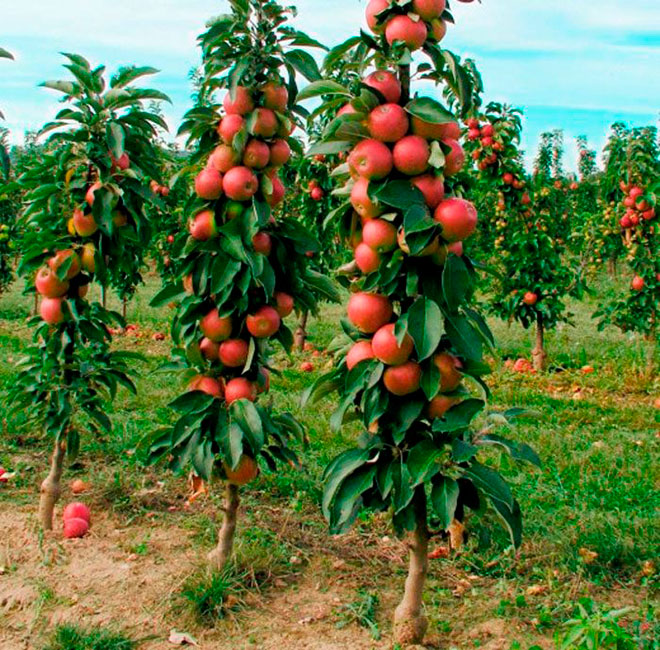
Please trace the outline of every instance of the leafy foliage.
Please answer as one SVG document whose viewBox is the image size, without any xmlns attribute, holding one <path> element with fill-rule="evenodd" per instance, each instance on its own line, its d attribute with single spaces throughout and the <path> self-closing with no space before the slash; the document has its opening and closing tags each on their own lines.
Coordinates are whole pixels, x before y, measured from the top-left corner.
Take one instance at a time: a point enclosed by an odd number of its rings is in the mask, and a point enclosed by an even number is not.
<svg viewBox="0 0 660 650">
<path fill-rule="evenodd" d="M 184 369 L 187 380 L 211 379 L 216 395 L 192 387 L 170 405 L 180 414 L 175 424 L 147 436 L 142 447 L 151 463 L 168 456 L 171 468 L 179 472 L 190 462 L 196 473 L 208 481 L 217 468 L 222 476 L 238 467 L 243 457 L 260 458 L 273 470 L 279 461 L 297 466 L 299 462 L 289 442 L 304 439 L 303 429 L 290 414 L 277 414 L 270 405 L 253 404 L 257 394 L 268 390 L 271 337 L 289 350 L 293 334 L 281 319 L 288 313 L 276 301 L 286 295 L 298 310 L 316 312 L 318 297 L 335 300 L 338 293 L 328 280 L 308 266 L 309 256 L 319 252 L 319 244 L 309 230 L 282 210 L 280 197 L 272 198 L 279 181 L 277 165 L 271 171 L 240 165 L 250 142 L 263 149 L 285 142 L 291 150 L 300 150 L 301 144 L 291 136 L 297 117 L 307 113 L 294 102 L 298 73 L 314 81 L 320 74 L 312 56 L 303 48 L 320 47 L 317 42 L 285 24 L 291 11 L 273 2 L 233 1 L 231 13 L 213 19 L 199 38 L 203 56 L 203 69 L 198 76 L 198 105 L 188 112 L 180 129 L 196 147 L 190 165 L 179 173 L 188 178 L 203 158 L 208 163 L 205 171 L 222 180 L 207 158 L 211 150 L 227 152 L 235 162 L 225 172 L 235 169 L 249 177 L 254 186 L 249 196 L 233 199 L 220 190 L 210 199 L 198 190 L 185 204 L 184 215 L 190 217 L 191 236 L 177 235 L 170 254 L 179 277 L 171 279 L 154 299 L 154 305 L 180 301 L 172 326 L 172 336 L 177 345 L 170 368 Z M 201 320 L 214 311 L 229 330 L 211 340 L 204 333 Z M 258 335 L 249 323 L 254 314 L 265 308 L 276 324 L 267 335 Z M 226 342 L 246 350 L 240 361 L 232 364 L 216 350 Z M 229 141 L 220 142 L 222 122 L 240 115 L 241 126 Z M 213 227 L 202 237 L 192 227 L 197 218 L 209 218 Z M 261 114 L 271 115 L 275 126 L 266 136 L 257 124 Z M 245 110 L 227 110 L 240 94 L 246 103 Z M 218 90 L 225 90 L 224 107 L 214 101 Z M 245 391 L 237 399 L 231 391 L 239 384 Z M 268 89 L 284 100 L 273 103 Z M 259 250 L 254 242 L 260 240 L 266 243 Z"/>
<path fill-rule="evenodd" d="M 358 242 L 368 223 L 377 222 L 400 236 L 396 243 L 378 249 L 378 265 L 361 273 L 356 266 L 343 279 L 357 301 L 365 301 L 365 320 L 381 309 L 386 313 L 373 327 L 356 323 L 349 308 L 350 321 L 342 321 L 344 335 L 335 341 L 337 367 L 317 380 L 305 393 L 304 402 L 308 405 L 337 390 L 341 399 L 330 423 L 336 430 L 348 421 L 359 420 L 362 431 L 355 446 L 336 457 L 325 470 L 322 507 L 333 533 L 346 531 L 362 509 L 390 510 L 397 533 L 431 526 L 445 529 L 455 520 L 464 520 L 467 508 L 478 511 L 490 503 L 507 526 L 514 544 L 520 544 L 522 525 L 520 509 L 500 474 L 477 460 L 485 443 L 479 430 L 488 390 L 482 378 L 490 372 L 482 354 L 494 344 L 486 323 L 471 305 L 477 278 L 473 264 L 445 231 L 422 193 L 406 174 L 395 171 L 368 179 L 368 201 L 376 206 L 375 214 L 358 216 L 354 191 L 359 170 L 350 163 L 339 166 L 332 174 L 342 185 L 335 193 L 347 200 L 326 218 L 342 220 L 340 231 L 349 240 Z M 344 66 L 346 57 L 359 75 L 371 64 L 383 69 L 398 63 L 402 105 L 411 121 L 418 120 L 453 134 L 459 129 L 450 105 L 462 116 L 479 105 L 480 81 L 457 62 L 458 58 L 429 40 L 423 48 L 430 61 L 410 70 L 411 52 L 398 41 L 391 48 L 383 37 L 377 41 L 363 32 L 330 52 L 323 70 Z M 312 83 L 298 98 L 323 97 L 323 110 L 334 116 L 339 106 L 349 102 L 351 111 L 343 111 L 326 125 L 319 143 L 310 147 L 309 155 L 345 153 L 371 136 L 362 124 L 385 97 L 366 83 L 342 85 L 330 79 Z M 448 167 L 452 134 L 430 138 L 429 176 L 443 183 L 446 194 L 461 199 L 464 186 Z M 386 363 L 372 354 L 348 363 L 346 355 L 362 346 L 375 352 L 375 331 L 393 326 L 397 345 L 410 340 L 408 360 Z M 408 83 L 416 75 L 442 85 L 446 105 L 431 97 L 410 97 Z M 392 389 L 391 374 L 406 368 L 414 377 L 400 391 Z M 379 14 L 379 19 L 411 10 L 407 2 L 399 2 Z M 453 367 L 457 377 L 442 362 L 447 361 Z"/>
<path fill-rule="evenodd" d="M 10 395 L 16 405 L 24 409 L 30 421 L 42 424 L 48 434 L 66 442 L 68 455 L 72 457 L 78 452 L 80 428 L 85 424 L 95 431 L 112 429 L 106 408 L 120 386 L 136 392 L 130 373 L 138 354 L 110 350 L 110 327 L 124 324 L 119 315 L 85 299 L 89 284 L 96 280 L 103 286 L 111 285 L 123 274 L 135 272 L 135 260 L 130 252 L 141 250 L 148 243 L 151 231 L 146 209 L 155 200 L 144 185 L 145 174 L 155 168 L 156 156 L 152 142 L 158 120 L 144 108 L 144 100 L 165 97 L 156 91 L 133 87 L 130 82 L 154 71 L 150 68 L 122 68 L 106 88 L 105 67 L 92 68 L 81 55 L 67 54 L 67 66 L 75 80 L 46 82 L 45 86 L 62 92 L 67 105 L 41 132 L 53 131 L 38 163 L 26 169 L 10 187 L 26 192 L 22 220 L 26 232 L 19 272 L 27 279 L 27 291 L 43 293 L 41 316 L 30 321 L 35 328 L 32 347 L 19 365 L 19 373 Z M 35 272 L 39 270 L 38 279 L 47 278 L 48 286 L 36 285 Z"/>
</svg>

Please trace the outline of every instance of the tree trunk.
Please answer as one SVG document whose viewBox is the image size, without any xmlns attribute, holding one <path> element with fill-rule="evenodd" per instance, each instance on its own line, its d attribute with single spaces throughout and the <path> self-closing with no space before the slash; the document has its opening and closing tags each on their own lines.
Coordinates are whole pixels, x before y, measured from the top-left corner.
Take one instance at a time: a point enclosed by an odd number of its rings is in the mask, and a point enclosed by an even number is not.
<svg viewBox="0 0 660 650">
<path fill-rule="evenodd" d="M 309 311 L 304 311 L 301 315 L 298 327 L 295 332 L 294 337 L 294 350 L 298 352 L 303 352 L 305 343 L 307 336 L 307 324 L 309 315 Z"/>
<path fill-rule="evenodd" d="M 106 287 L 102 285 L 101 290 L 101 300 L 102 306 L 105 310 L 107 306 L 107 294 Z"/>
<path fill-rule="evenodd" d="M 125 321 L 126 321 L 127 313 L 127 307 L 128 301 L 126 297 L 122 297 L 122 316 L 124 320 Z"/>
<path fill-rule="evenodd" d="M 416 520 L 416 527 L 409 537 L 409 571 L 406 579 L 403 599 L 395 610 L 393 631 L 394 641 L 403 647 L 422 643 L 428 626 L 428 620 L 423 611 L 423 592 L 428 570 L 428 550 L 429 534 L 427 526 L 427 510 L 426 495 L 423 486 L 419 486 L 416 491 L 414 504 Z"/>
<path fill-rule="evenodd" d="M 237 514 L 240 502 L 238 486 L 227 482 L 225 487 L 224 510 L 224 515 L 223 522 L 218 537 L 218 544 L 207 556 L 212 569 L 217 571 L 221 571 L 231 556 L 232 552 L 237 522 Z"/>
<path fill-rule="evenodd" d="M 53 520 L 54 508 L 61 494 L 61 486 L 60 484 L 64 460 L 66 453 L 66 440 L 57 440 L 51 458 L 51 463 L 50 470 L 48 475 L 41 484 L 40 493 L 39 516 L 41 524 L 43 530 L 53 530 Z"/>
<path fill-rule="evenodd" d="M 32 315 L 35 316 L 39 313 L 39 295 L 36 291 L 34 297 L 33 311 Z"/>
<path fill-rule="evenodd" d="M 533 366 L 535 370 L 540 371 L 545 370 L 546 364 L 546 353 L 544 347 L 544 330 L 543 317 L 541 313 L 537 312 L 536 331 L 536 343 L 535 347 L 532 351 Z"/>
</svg>

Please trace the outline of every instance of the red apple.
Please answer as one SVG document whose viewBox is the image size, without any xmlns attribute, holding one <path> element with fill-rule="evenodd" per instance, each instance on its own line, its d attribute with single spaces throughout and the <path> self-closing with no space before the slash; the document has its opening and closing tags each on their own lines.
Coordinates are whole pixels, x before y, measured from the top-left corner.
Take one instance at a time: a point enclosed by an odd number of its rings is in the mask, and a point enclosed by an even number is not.
<svg viewBox="0 0 660 650">
<path fill-rule="evenodd" d="M 422 137 L 415 135 L 409 135 L 399 140 L 394 147 L 393 152 L 393 160 L 395 168 L 402 173 L 412 176 L 423 174 L 427 169 L 430 156 L 430 149 L 427 141 Z"/>
<path fill-rule="evenodd" d="M 380 92 L 387 102 L 392 103 L 398 103 L 401 97 L 402 91 L 401 85 L 396 75 L 389 71 L 385 70 L 377 70 L 366 77 L 363 81 L 364 84 Z M 354 108 L 351 112 L 355 112 Z"/>
<path fill-rule="evenodd" d="M 451 151 L 445 154 L 445 163 L 444 172 L 445 176 L 452 176 L 460 171 L 463 167 L 465 163 L 465 154 L 463 149 L 457 141 L 452 139 L 443 139 L 443 144 L 451 146 Z"/>
<path fill-rule="evenodd" d="M 292 296 L 284 292 L 276 291 L 274 295 L 276 303 L 276 309 L 281 318 L 284 318 L 288 316 L 293 312 L 294 306 L 294 300 Z"/>
<path fill-rule="evenodd" d="M 361 340 L 354 344 L 346 355 L 346 364 L 349 370 L 351 370 L 362 361 L 375 358 L 371 343 L 370 341 Z"/>
<path fill-rule="evenodd" d="M 212 362 L 218 361 L 219 357 L 219 343 L 215 342 L 208 338 L 205 337 L 200 340 L 199 346 L 200 352 L 205 359 Z"/>
<path fill-rule="evenodd" d="M 245 365 L 248 357 L 249 347 L 247 342 L 241 339 L 229 339 L 220 343 L 219 352 L 219 358 L 223 365 L 234 368 L 241 367 Z"/>
<path fill-rule="evenodd" d="M 275 139 L 270 146 L 270 165 L 274 167 L 279 167 L 284 165 L 289 161 L 291 154 L 291 150 L 287 141 L 283 139 Z"/>
<path fill-rule="evenodd" d="M 253 139 L 248 142 L 245 148 L 243 158 L 243 164 L 249 168 L 258 169 L 263 169 L 269 164 L 270 158 L 270 147 L 264 142 L 259 140 Z"/>
<path fill-rule="evenodd" d="M 224 96 L 223 104 L 225 111 L 228 115 L 236 114 L 239 115 L 245 115 L 252 112 L 254 109 L 254 103 L 249 89 L 241 86 L 238 86 L 235 91 L 234 100 L 229 92 Z"/>
<path fill-rule="evenodd" d="M 354 252 L 355 261 L 358 267 L 364 274 L 368 274 L 377 271 L 381 263 L 381 258 L 379 253 L 364 243 L 360 243 L 356 248 Z"/>
<path fill-rule="evenodd" d="M 244 378 L 235 378 L 227 382 L 225 389 L 225 400 L 228 406 L 229 405 L 238 400 L 243 399 L 253 402 L 257 399 L 257 389 L 254 383 Z"/>
<path fill-rule="evenodd" d="M 50 325 L 56 325 L 61 323 L 65 319 L 63 308 L 64 300 L 60 297 L 53 298 L 43 298 L 40 307 L 40 315 L 43 320 Z"/>
<path fill-rule="evenodd" d="M 63 512 L 63 517 L 64 521 L 71 519 L 81 519 L 89 523 L 91 520 L 91 513 L 89 507 L 80 502 L 72 502 L 66 506 Z"/>
<path fill-rule="evenodd" d="M 54 272 L 49 267 L 43 267 L 38 271 L 35 281 L 35 286 L 38 293 L 46 298 L 56 298 L 64 296 L 67 292 L 69 288 L 69 282 L 66 280 L 60 280 Z"/>
<path fill-rule="evenodd" d="M 281 318 L 278 312 L 272 306 L 263 306 L 253 314 L 247 316 L 246 321 L 247 328 L 251 335 L 257 338 L 268 338 L 272 336 L 279 330 L 281 323 Z"/>
<path fill-rule="evenodd" d="M 232 320 L 230 316 L 220 316 L 218 309 L 214 308 L 203 317 L 200 322 L 200 328 L 203 334 L 212 341 L 217 343 L 227 339 L 231 335 L 232 329 Z"/>
<path fill-rule="evenodd" d="M 253 237 L 252 242 L 255 252 L 267 256 L 271 254 L 272 248 L 272 237 L 266 232 L 262 231 L 257 233 Z"/>
<path fill-rule="evenodd" d="M 189 387 L 191 391 L 200 391 L 217 398 L 222 399 L 224 395 L 224 387 L 222 379 L 218 379 L 211 377 L 199 375 L 191 381 Z"/>
<path fill-rule="evenodd" d="M 350 197 L 352 206 L 362 219 L 372 219 L 380 215 L 384 210 L 384 206 L 374 201 L 370 198 L 368 193 L 369 181 L 365 178 L 359 178 L 355 183 L 351 191 Z"/>
<path fill-rule="evenodd" d="M 409 121 L 406 112 L 400 105 L 393 103 L 388 103 L 376 107 L 369 115 L 367 121 L 367 125 L 370 135 L 375 139 L 382 142 L 396 142 L 405 136 L 408 131 L 409 125 Z"/>
<path fill-rule="evenodd" d="M 391 223 L 382 219 L 371 219 L 364 224 L 362 234 L 362 239 L 365 244 L 376 251 L 383 252 L 393 250 L 397 244 L 397 228 Z"/>
<path fill-rule="evenodd" d="M 65 520 L 63 530 L 64 537 L 68 539 L 77 538 L 81 538 L 85 536 L 89 529 L 89 523 L 85 519 L 79 518 L 70 518 Z"/>
<path fill-rule="evenodd" d="M 433 356 L 433 361 L 440 373 L 440 392 L 452 392 L 457 389 L 462 379 L 462 375 L 459 369 L 462 367 L 459 359 L 447 352 L 442 352 Z"/>
<path fill-rule="evenodd" d="M 371 345 L 375 357 L 385 364 L 398 366 L 408 361 L 415 345 L 412 338 L 407 332 L 399 346 L 395 332 L 395 324 L 391 323 L 384 326 L 377 330 L 373 337 Z"/>
<path fill-rule="evenodd" d="M 207 200 L 217 200 L 222 195 L 223 187 L 223 176 L 215 167 L 207 167 L 198 174 L 195 180 L 195 191 L 200 198 Z"/>
<path fill-rule="evenodd" d="M 421 20 L 415 21 L 408 15 L 398 15 L 391 18 L 387 23 L 385 29 L 385 34 L 387 42 L 392 46 L 396 42 L 400 41 L 404 43 L 409 50 L 414 51 L 420 49 L 427 39 L 428 31 L 425 23 Z"/>
<path fill-rule="evenodd" d="M 73 258 L 66 274 L 66 279 L 69 280 L 78 275 L 81 269 L 80 257 L 71 249 L 57 251 L 47 262 L 48 266 L 53 272 L 57 274 L 59 270 L 69 258 Z"/>
<path fill-rule="evenodd" d="M 439 204 L 434 213 L 434 219 L 442 225 L 442 237 L 449 242 L 461 241 L 473 234 L 476 229 L 478 219 L 477 212 L 473 204 L 461 198 L 451 198 L 445 200 Z"/>
<path fill-rule="evenodd" d="M 420 190 L 424 196 L 427 205 L 433 210 L 437 207 L 444 198 L 445 192 L 443 178 L 432 175 L 431 173 L 416 177 L 411 180 L 412 184 Z"/>
<path fill-rule="evenodd" d="M 373 333 L 388 322 L 392 316 L 393 310 L 390 300 L 385 296 L 373 293 L 359 292 L 352 295 L 349 301 L 347 311 L 349 319 L 354 326 L 364 333 Z"/>
<path fill-rule="evenodd" d="M 419 15 L 425 21 L 429 22 L 442 15 L 446 7 L 446 3 L 445 0 L 413 0 L 412 7 L 413 12 Z"/>
<path fill-rule="evenodd" d="M 189 223 L 189 231 L 193 239 L 200 241 L 206 241 L 213 238 L 218 234 L 214 212 L 210 210 L 206 210 L 197 214 Z"/>
<path fill-rule="evenodd" d="M 231 114 L 233 115 L 228 115 L 223 118 L 218 127 L 218 133 L 225 144 L 232 146 L 234 138 L 245 126 L 245 121 L 243 117 L 237 114 Z"/>
<path fill-rule="evenodd" d="M 385 386 L 388 391 L 397 396 L 405 396 L 416 392 L 420 386 L 422 373 L 421 368 L 416 362 L 408 361 L 400 365 L 388 367 L 383 374 L 383 381 Z"/>
<path fill-rule="evenodd" d="M 391 3 L 391 0 L 370 0 L 366 9 L 366 20 L 369 27 L 374 33 L 380 33 L 382 30 L 382 26 L 377 19 L 377 15 L 389 7 Z"/>
<path fill-rule="evenodd" d="M 252 133 L 257 136 L 268 138 L 275 136 L 278 130 L 278 122 L 276 114 L 271 109 L 265 108 L 257 108 L 251 117 L 252 123 Z"/>
<path fill-rule="evenodd" d="M 236 166 L 240 163 L 240 157 L 234 149 L 230 146 L 225 144 L 220 144 L 213 152 L 209 158 L 207 166 L 224 174 L 232 168 Z"/>
<path fill-rule="evenodd" d="M 260 88 L 263 95 L 263 105 L 267 108 L 282 113 L 286 112 L 288 104 L 288 91 L 286 86 L 270 81 Z"/>
<path fill-rule="evenodd" d="M 272 186 L 272 187 L 267 190 L 262 187 L 262 192 L 266 201 L 270 207 L 274 207 L 280 203 L 284 199 L 285 191 L 284 185 L 276 170 L 272 170 L 266 174 Z"/>
<path fill-rule="evenodd" d="M 224 176 L 223 181 L 223 189 L 228 198 L 238 201 L 246 201 L 252 198 L 259 188 L 259 182 L 252 170 L 244 166 L 231 168 Z"/>
<path fill-rule="evenodd" d="M 73 225 L 77 234 L 82 237 L 88 237 L 94 234 L 98 229 L 98 225 L 91 213 L 86 215 L 80 209 L 76 209 L 73 214 Z"/>
<path fill-rule="evenodd" d="M 349 155 L 349 164 L 352 169 L 362 177 L 372 180 L 377 180 L 382 179 L 389 175 L 393 167 L 393 160 L 392 153 L 388 147 L 383 143 L 373 139 L 368 139 L 360 142 Z"/>
</svg>

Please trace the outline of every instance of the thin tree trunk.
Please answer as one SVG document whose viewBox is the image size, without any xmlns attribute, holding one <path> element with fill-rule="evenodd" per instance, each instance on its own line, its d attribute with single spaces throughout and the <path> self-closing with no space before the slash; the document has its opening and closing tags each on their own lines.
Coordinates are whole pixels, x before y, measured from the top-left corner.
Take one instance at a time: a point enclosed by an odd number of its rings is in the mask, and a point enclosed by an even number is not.
<svg viewBox="0 0 660 650">
<path fill-rule="evenodd" d="M 107 294 L 106 287 L 102 285 L 101 290 L 101 298 L 102 306 L 105 310 L 107 306 Z"/>
<path fill-rule="evenodd" d="M 50 470 L 48 475 L 41 484 L 40 493 L 39 516 L 41 524 L 43 530 L 53 530 L 53 520 L 54 508 L 61 494 L 61 478 L 63 470 L 63 465 L 66 452 L 66 439 L 56 441 L 51 458 L 51 463 Z"/>
<path fill-rule="evenodd" d="M 39 295 L 36 291 L 34 297 L 33 311 L 32 315 L 35 316 L 39 313 Z"/>
<path fill-rule="evenodd" d="M 122 316 L 124 320 L 125 321 L 126 321 L 127 313 L 127 307 L 128 301 L 126 297 L 122 297 Z"/>
<path fill-rule="evenodd" d="M 614 278 L 616 273 L 615 261 L 614 258 L 609 258 L 607 264 L 607 268 L 608 274 L 610 278 Z"/>
<path fill-rule="evenodd" d="M 536 332 L 536 342 L 535 347 L 532 352 L 533 366 L 535 370 L 540 371 L 545 370 L 546 364 L 546 353 L 544 347 L 544 330 L 543 317 L 541 313 L 537 311 Z"/>
<path fill-rule="evenodd" d="M 428 570 L 428 550 L 429 534 L 427 526 L 427 510 L 426 495 L 423 486 L 419 486 L 416 492 L 414 505 L 415 509 L 416 527 L 409 537 L 409 569 L 405 584 L 405 589 L 403 599 L 395 610 L 393 631 L 394 641 L 403 647 L 422 643 L 428 627 L 428 620 L 423 611 L 423 592 Z"/>
<path fill-rule="evenodd" d="M 224 510 L 224 515 L 223 522 L 218 537 L 218 545 L 208 555 L 208 561 L 212 569 L 218 571 L 222 570 L 232 554 L 234 540 L 237 523 L 237 514 L 240 503 L 239 492 L 238 486 L 227 482 L 225 487 Z"/>
<path fill-rule="evenodd" d="M 309 315 L 309 311 L 304 311 L 301 315 L 298 327 L 295 332 L 294 337 L 294 350 L 298 352 L 302 352 L 303 351 L 307 336 L 307 324 Z"/>
</svg>

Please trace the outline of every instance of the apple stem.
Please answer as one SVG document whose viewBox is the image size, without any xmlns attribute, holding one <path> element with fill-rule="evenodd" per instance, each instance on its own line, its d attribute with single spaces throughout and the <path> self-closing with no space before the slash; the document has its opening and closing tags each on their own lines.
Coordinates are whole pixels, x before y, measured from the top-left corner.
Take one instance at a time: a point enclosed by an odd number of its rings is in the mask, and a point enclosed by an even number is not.
<svg viewBox="0 0 660 650">
<path fill-rule="evenodd" d="M 533 366 L 535 370 L 540 371 L 545 370 L 546 360 L 546 355 L 544 347 L 544 328 L 543 315 L 539 312 L 537 312 L 536 321 L 536 345 L 532 352 Z"/>
<path fill-rule="evenodd" d="M 423 592 L 428 570 L 428 548 L 430 536 L 427 524 L 427 500 L 423 485 L 416 489 L 413 505 L 415 509 L 416 528 L 409 536 L 409 571 L 406 579 L 403 599 L 395 610 L 393 634 L 395 642 L 403 647 L 422 643 L 428 626 L 428 619 L 423 613 Z"/>
<path fill-rule="evenodd" d="M 303 352 L 304 346 L 307 336 L 307 325 L 309 313 L 306 309 L 301 315 L 298 327 L 294 335 L 294 349 L 298 352 Z"/>
<path fill-rule="evenodd" d="M 61 492 L 61 478 L 63 470 L 63 465 L 66 452 L 66 442 L 57 438 L 51 458 L 50 470 L 48 475 L 41 484 L 40 493 L 39 516 L 43 530 L 53 530 L 53 518 L 55 505 L 59 499 Z"/>
<path fill-rule="evenodd" d="M 237 522 L 237 513 L 240 503 L 239 490 L 238 486 L 227 482 L 225 486 L 225 493 L 223 510 L 224 512 L 223 522 L 218 537 L 218 545 L 208 555 L 208 561 L 212 569 L 217 571 L 221 571 L 231 556 L 232 552 Z"/>
</svg>

